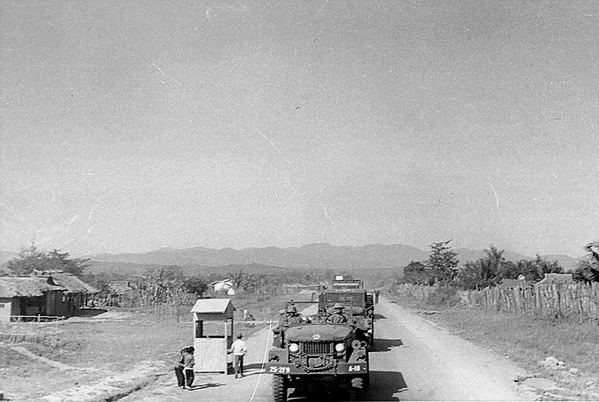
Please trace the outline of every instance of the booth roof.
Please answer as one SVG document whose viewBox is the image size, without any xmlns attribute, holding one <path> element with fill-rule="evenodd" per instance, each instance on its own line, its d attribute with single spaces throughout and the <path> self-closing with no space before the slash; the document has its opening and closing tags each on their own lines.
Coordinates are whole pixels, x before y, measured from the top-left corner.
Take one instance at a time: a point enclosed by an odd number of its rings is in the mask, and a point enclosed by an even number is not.
<svg viewBox="0 0 599 402">
<path fill-rule="evenodd" d="M 191 310 L 192 313 L 225 313 L 228 308 L 229 304 L 234 308 L 230 299 L 199 299 L 195 304 Z"/>
</svg>

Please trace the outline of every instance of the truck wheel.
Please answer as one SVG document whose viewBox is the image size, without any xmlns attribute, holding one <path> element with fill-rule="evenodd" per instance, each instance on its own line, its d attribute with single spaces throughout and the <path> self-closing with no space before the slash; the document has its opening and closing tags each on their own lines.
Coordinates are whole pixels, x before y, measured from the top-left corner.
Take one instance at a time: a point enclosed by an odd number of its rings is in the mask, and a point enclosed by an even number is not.
<svg viewBox="0 0 599 402">
<path fill-rule="evenodd" d="M 273 375 L 273 390 L 274 402 L 287 402 L 287 385 L 284 377 L 279 375 Z"/>
<path fill-rule="evenodd" d="M 353 402 L 354 401 L 359 401 L 363 400 L 363 391 L 360 389 L 352 387 L 350 387 L 349 390 L 348 400 Z"/>
</svg>

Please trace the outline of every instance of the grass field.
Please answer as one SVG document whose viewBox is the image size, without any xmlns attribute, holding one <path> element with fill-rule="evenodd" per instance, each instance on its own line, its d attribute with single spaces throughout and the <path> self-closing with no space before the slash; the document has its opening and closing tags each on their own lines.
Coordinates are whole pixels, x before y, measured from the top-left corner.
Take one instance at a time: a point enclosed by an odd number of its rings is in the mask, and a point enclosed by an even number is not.
<svg viewBox="0 0 599 402">
<path fill-rule="evenodd" d="M 73 318 L 44 328 L 45 340 L 39 343 L 0 343 L 0 383 L 6 397 L 14 401 L 40 400 L 42 396 L 58 391 L 90 383 L 111 374 L 127 371 L 140 364 L 150 364 L 169 374 L 183 347 L 191 345 L 193 341 L 191 306 L 180 306 L 179 322 L 174 314 L 157 316 L 155 308 L 115 309 L 94 318 Z M 247 335 L 264 327 L 268 324 L 241 321 L 243 308 L 247 308 L 257 321 L 267 321 L 274 318 L 288 296 L 283 296 L 239 297 L 232 300 L 237 310 L 235 314 L 235 331 Z M 22 347 L 42 358 L 33 359 L 15 351 L 13 347 Z M 44 358 L 78 369 L 57 368 L 43 362 Z"/>
</svg>

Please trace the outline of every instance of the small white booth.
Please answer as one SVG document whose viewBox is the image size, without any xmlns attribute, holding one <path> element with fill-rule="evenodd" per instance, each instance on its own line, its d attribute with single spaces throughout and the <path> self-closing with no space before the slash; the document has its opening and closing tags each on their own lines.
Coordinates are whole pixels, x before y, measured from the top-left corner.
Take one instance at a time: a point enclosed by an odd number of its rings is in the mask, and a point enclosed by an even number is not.
<svg viewBox="0 0 599 402">
<path fill-rule="evenodd" d="M 233 342 L 234 324 L 233 316 L 235 309 L 230 299 L 198 299 L 191 311 L 193 314 L 194 336 L 194 341 L 193 345 L 195 350 L 194 357 L 195 361 L 194 372 L 219 372 L 228 373 L 228 364 L 230 359 L 227 353 Z"/>
</svg>

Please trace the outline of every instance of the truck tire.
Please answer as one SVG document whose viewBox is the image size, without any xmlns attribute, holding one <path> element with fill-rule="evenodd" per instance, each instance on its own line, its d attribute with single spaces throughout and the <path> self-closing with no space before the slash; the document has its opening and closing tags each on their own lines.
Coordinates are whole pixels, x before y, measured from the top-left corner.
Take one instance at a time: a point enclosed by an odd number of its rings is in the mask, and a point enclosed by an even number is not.
<svg viewBox="0 0 599 402">
<path fill-rule="evenodd" d="M 284 377 L 279 375 L 273 375 L 272 383 L 273 391 L 274 402 L 287 402 L 287 385 Z"/>
<path fill-rule="evenodd" d="M 363 400 L 363 392 L 361 389 L 353 388 L 355 387 L 350 387 L 349 390 L 348 400 L 352 402 L 355 401 L 359 401 Z"/>
</svg>

